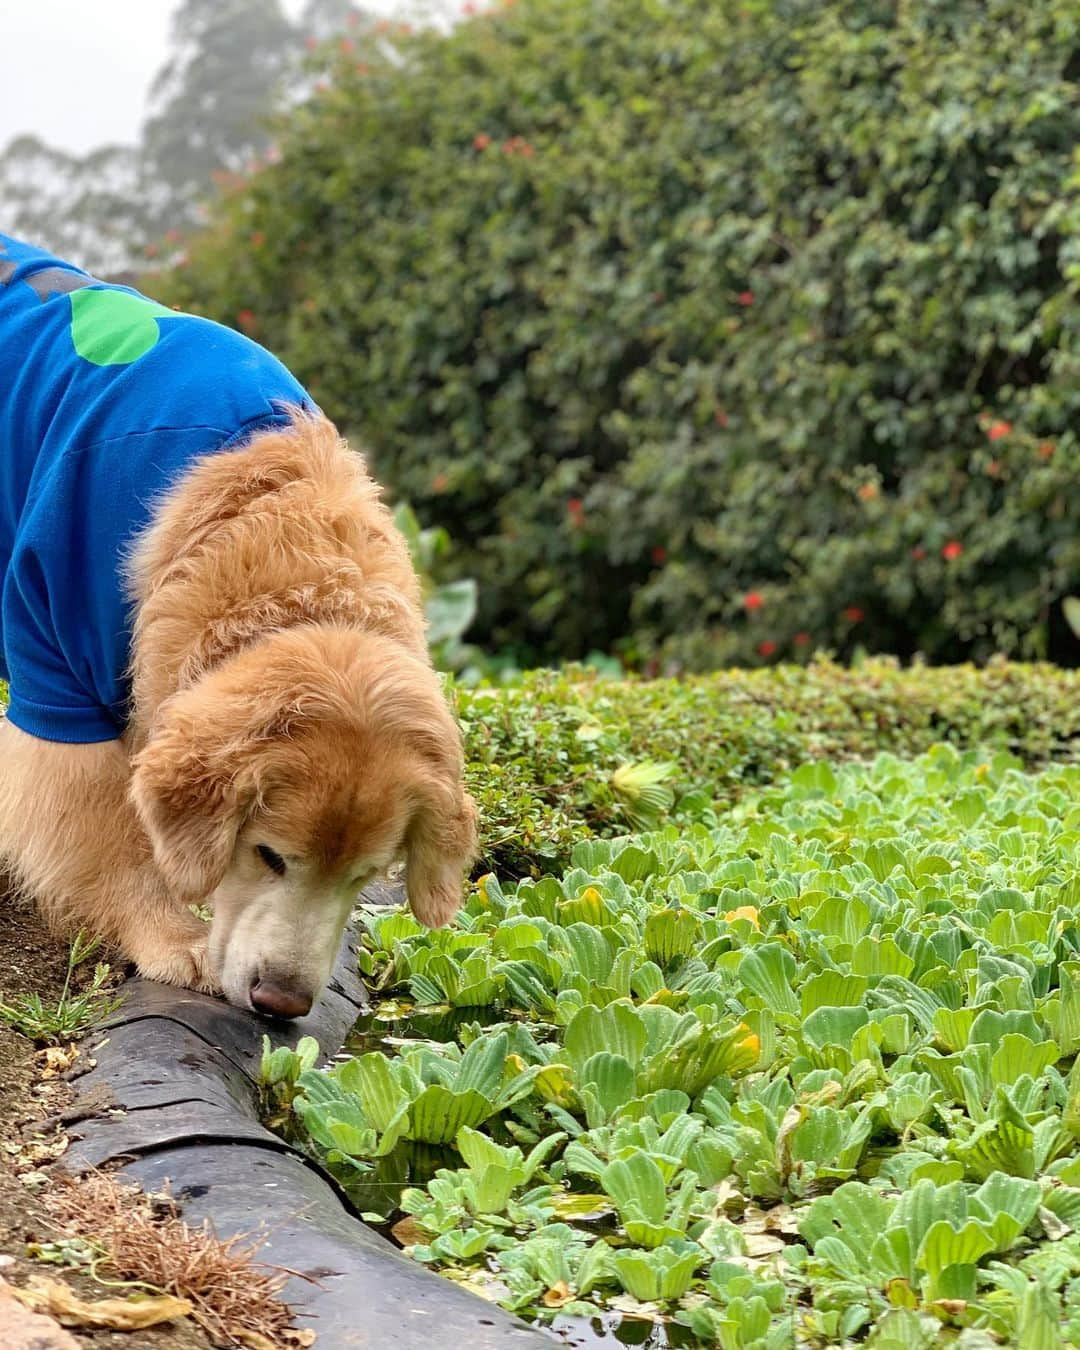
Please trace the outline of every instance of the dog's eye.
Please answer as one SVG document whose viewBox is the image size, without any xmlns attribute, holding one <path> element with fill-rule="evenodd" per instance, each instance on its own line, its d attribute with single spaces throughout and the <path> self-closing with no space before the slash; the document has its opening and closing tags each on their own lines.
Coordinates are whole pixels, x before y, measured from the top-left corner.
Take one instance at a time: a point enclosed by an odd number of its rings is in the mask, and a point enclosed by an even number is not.
<svg viewBox="0 0 1080 1350">
<path fill-rule="evenodd" d="M 283 876 L 286 871 L 286 864 L 283 858 L 277 852 L 265 845 L 257 845 L 255 850 L 262 862 L 272 871 L 279 876 Z"/>
</svg>

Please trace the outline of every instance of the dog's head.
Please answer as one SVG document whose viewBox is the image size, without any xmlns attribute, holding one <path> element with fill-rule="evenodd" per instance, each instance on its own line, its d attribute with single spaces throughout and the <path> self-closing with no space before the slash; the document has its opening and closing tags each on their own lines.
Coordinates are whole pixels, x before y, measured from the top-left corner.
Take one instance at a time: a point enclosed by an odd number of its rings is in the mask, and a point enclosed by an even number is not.
<svg viewBox="0 0 1080 1350">
<path fill-rule="evenodd" d="M 392 640 L 344 629 L 314 625 L 271 635 L 167 700 L 133 766 L 132 795 L 159 867 L 176 894 L 188 901 L 208 901 L 213 909 L 210 945 L 213 970 L 230 1002 L 283 1016 L 304 1015 L 329 976 L 349 913 L 362 887 L 403 857 L 411 908 L 429 927 L 448 923 L 460 905 L 463 873 L 475 849 L 475 808 L 462 787 L 461 741 L 432 669 Z"/>
</svg>

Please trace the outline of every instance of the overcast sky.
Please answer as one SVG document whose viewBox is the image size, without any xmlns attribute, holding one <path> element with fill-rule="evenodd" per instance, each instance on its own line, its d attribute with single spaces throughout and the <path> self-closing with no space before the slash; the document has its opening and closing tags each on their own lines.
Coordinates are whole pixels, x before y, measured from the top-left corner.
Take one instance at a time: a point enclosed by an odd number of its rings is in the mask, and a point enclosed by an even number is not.
<svg viewBox="0 0 1080 1350">
<path fill-rule="evenodd" d="M 177 0 L 0 0 L 0 149 L 15 135 L 32 131 L 61 148 L 80 153 L 107 143 L 130 143 L 135 139 L 144 114 L 147 88 L 166 55 L 169 19 Z M 364 6 L 370 13 L 389 14 L 404 8 L 398 0 L 367 0 Z M 298 13 L 303 0 L 285 0 L 286 11 Z"/>
</svg>

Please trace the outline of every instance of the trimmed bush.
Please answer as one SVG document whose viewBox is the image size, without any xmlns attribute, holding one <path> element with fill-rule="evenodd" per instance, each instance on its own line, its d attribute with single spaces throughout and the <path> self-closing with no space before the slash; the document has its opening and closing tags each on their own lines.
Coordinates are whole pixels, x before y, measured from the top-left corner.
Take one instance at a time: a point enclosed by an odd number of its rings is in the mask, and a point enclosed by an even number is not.
<svg viewBox="0 0 1080 1350">
<path fill-rule="evenodd" d="M 883 751 L 905 756 L 921 753 L 937 742 L 1010 751 L 1028 766 L 1080 758 L 1080 675 L 1044 665 L 1025 666 L 996 661 L 987 667 L 905 669 L 880 658 L 848 670 L 828 661 L 756 671 L 728 671 L 682 680 L 608 680 L 582 670 L 532 672 L 511 688 L 457 689 L 456 699 L 466 738 L 467 776 L 483 819 L 483 857 L 479 869 L 515 876 L 566 865 L 574 844 L 587 837 L 626 833 L 633 820 L 633 798 L 611 780 L 621 766 L 648 761 L 672 764 L 677 813 L 696 815 L 704 805 L 730 804 L 750 788 L 772 782 L 804 761 L 819 758 L 868 759 Z"/>
<path fill-rule="evenodd" d="M 1080 136 L 1080 11 L 1066 0 L 888 3 L 718 0 L 520 0 L 441 35 L 383 35 L 373 51 L 333 47 L 327 85 L 282 126 L 279 160 L 225 200 L 184 268 L 158 284 L 161 297 L 243 326 L 283 354 L 331 415 L 368 441 L 379 474 L 461 544 L 460 571 L 480 581 L 480 639 L 548 657 L 610 647 L 633 628 L 630 658 L 661 650 L 695 667 L 869 647 L 949 661 L 1001 652 L 1073 659 L 1059 600 L 1080 582 L 1080 351 L 1077 346 L 1080 222 L 1074 149 Z"/>
</svg>

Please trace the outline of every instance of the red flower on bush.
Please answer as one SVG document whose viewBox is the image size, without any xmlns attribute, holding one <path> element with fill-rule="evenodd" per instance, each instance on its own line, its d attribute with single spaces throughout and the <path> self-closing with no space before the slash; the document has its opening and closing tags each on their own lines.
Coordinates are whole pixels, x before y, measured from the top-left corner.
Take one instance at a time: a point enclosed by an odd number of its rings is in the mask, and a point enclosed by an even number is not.
<svg viewBox="0 0 1080 1350">
<path fill-rule="evenodd" d="M 663 565 L 667 559 L 667 550 L 662 546 L 656 546 L 651 551 L 651 559 L 654 564 L 658 566 Z"/>
<path fill-rule="evenodd" d="M 255 313 L 249 308 L 243 308 L 236 313 L 236 320 L 241 329 L 246 333 L 252 333 L 257 327 L 257 319 Z"/>
<path fill-rule="evenodd" d="M 441 493 L 445 491 L 449 483 L 448 474 L 441 472 L 435 475 L 432 481 L 432 490 L 437 493 Z"/>
<path fill-rule="evenodd" d="M 1048 441 L 1043 441 L 1037 448 L 1037 453 L 1041 459 L 1047 461 L 1051 459 L 1055 452 L 1055 447 L 1053 443 Z"/>
<path fill-rule="evenodd" d="M 165 232 L 164 237 L 165 241 L 173 245 L 181 240 L 181 233 L 178 229 L 170 228 Z"/>
<path fill-rule="evenodd" d="M 996 459 L 991 459 L 986 466 L 986 471 L 989 476 L 996 478 L 1000 476 L 1001 470 L 1001 462 Z"/>
<path fill-rule="evenodd" d="M 308 50 L 314 50 L 318 45 L 317 39 L 313 36 L 309 36 L 305 38 L 305 45 Z"/>
<path fill-rule="evenodd" d="M 991 423 L 987 430 L 988 439 L 992 442 L 996 442 L 1009 435 L 1012 430 L 1012 424 L 1003 420 L 996 420 Z"/>
<path fill-rule="evenodd" d="M 754 612 L 762 608 L 765 602 L 764 597 L 760 592 L 752 591 L 743 596 L 743 606 L 749 612 Z"/>
<path fill-rule="evenodd" d="M 753 306 L 755 299 L 755 293 L 751 290 L 743 290 L 736 295 L 736 300 L 739 305 L 745 307 Z"/>
<path fill-rule="evenodd" d="M 861 501 L 866 502 L 876 499 L 880 494 L 880 490 L 877 484 L 872 482 L 868 482 L 861 485 L 858 490 L 857 495 Z"/>
<path fill-rule="evenodd" d="M 958 559 L 963 553 L 963 546 L 958 540 L 951 540 L 943 546 L 941 551 L 943 556 L 946 560 L 951 561 Z"/>
<path fill-rule="evenodd" d="M 758 644 L 757 651 L 763 657 L 767 658 L 773 655 L 777 649 L 777 643 L 770 639 L 764 639 Z"/>
<path fill-rule="evenodd" d="M 853 624 L 861 623 L 865 617 L 865 611 L 861 608 L 854 605 L 846 606 L 842 611 L 842 615 L 844 619 Z"/>
<path fill-rule="evenodd" d="M 585 517 L 584 504 L 582 498 L 574 497 L 567 500 L 567 512 L 573 525 L 580 526 L 584 524 Z"/>
<path fill-rule="evenodd" d="M 342 53 L 348 55 L 354 53 L 356 48 L 355 41 L 348 37 L 343 37 L 340 41 L 339 46 Z"/>
<path fill-rule="evenodd" d="M 467 0 L 462 6 L 462 14 L 466 17 L 474 17 L 478 11 L 478 7 L 473 0 Z"/>
<path fill-rule="evenodd" d="M 811 634 L 805 631 L 799 631 L 794 635 L 793 640 L 794 644 L 801 647 L 809 645 L 812 641 Z"/>
<path fill-rule="evenodd" d="M 477 151 L 482 151 L 488 148 L 491 143 L 491 137 L 486 133 L 479 133 L 474 137 L 473 146 Z"/>
<path fill-rule="evenodd" d="M 250 241 L 253 246 L 257 248 L 265 244 L 266 237 L 264 231 L 256 231 L 252 233 Z"/>
<path fill-rule="evenodd" d="M 730 423 L 729 415 L 722 409 L 717 409 L 714 413 L 714 419 L 717 425 L 722 428 L 727 428 Z"/>
<path fill-rule="evenodd" d="M 911 555 L 915 560 L 924 560 L 927 556 L 927 551 L 924 546 L 919 545 L 912 548 Z"/>
<path fill-rule="evenodd" d="M 159 251 L 157 244 L 149 244 L 145 246 L 144 252 L 146 257 L 151 258 L 155 257 Z"/>
</svg>

